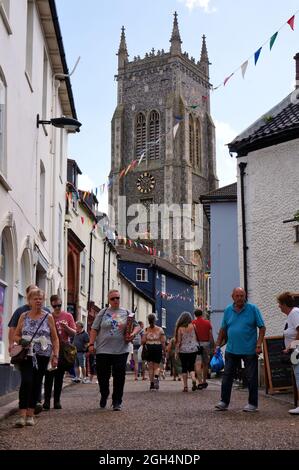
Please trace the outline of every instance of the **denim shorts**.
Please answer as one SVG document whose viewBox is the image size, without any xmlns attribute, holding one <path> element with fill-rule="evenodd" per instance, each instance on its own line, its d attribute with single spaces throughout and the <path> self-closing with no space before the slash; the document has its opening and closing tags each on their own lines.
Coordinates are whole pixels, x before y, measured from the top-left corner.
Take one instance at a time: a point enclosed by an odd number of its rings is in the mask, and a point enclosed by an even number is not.
<svg viewBox="0 0 299 470">
<path fill-rule="evenodd" d="M 296 382 L 297 389 L 299 389 L 299 364 L 291 366 L 293 367 L 294 374 Z"/>
<path fill-rule="evenodd" d="M 85 352 L 77 352 L 76 361 L 76 366 L 79 367 L 77 366 L 81 367 L 85 367 L 86 363 L 86 359 Z"/>
</svg>

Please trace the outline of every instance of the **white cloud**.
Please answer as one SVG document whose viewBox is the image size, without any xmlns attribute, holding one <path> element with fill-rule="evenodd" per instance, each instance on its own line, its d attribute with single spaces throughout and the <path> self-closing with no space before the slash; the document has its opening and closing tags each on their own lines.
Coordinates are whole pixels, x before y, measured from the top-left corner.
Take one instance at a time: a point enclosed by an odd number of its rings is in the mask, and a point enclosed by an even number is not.
<svg viewBox="0 0 299 470">
<path fill-rule="evenodd" d="M 181 2 L 185 4 L 185 5 L 190 11 L 196 8 L 201 8 L 207 13 L 213 13 L 217 11 L 218 10 L 214 7 L 211 7 L 210 5 L 210 1 L 212 0 L 178 0 Z"/>
<path fill-rule="evenodd" d="M 78 189 L 86 191 L 90 191 L 96 187 L 95 183 L 94 183 L 88 175 L 84 174 L 78 176 Z"/>
<path fill-rule="evenodd" d="M 230 184 L 236 182 L 236 177 L 237 173 L 236 164 L 237 166 L 236 158 L 230 156 L 228 148 L 226 144 L 230 143 L 237 135 L 239 133 L 231 127 L 229 123 L 217 121 L 215 121 L 216 131 L 216 163 L 217 175 L 219 179 L 219 188 Z"/>
</svg>

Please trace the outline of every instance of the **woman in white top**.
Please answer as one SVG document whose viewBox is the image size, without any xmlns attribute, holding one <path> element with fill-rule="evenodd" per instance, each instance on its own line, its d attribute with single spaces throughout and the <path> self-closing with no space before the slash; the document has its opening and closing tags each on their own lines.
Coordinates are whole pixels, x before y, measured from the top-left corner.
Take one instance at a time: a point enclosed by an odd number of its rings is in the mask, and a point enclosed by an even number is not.
<svg viewBox="0 0 299 470">
<path fill-rule="evenodd" d="M 150 390 L 159 390 L 159 385 L 160 363 L 162 359 L 162 354 L 165 354 L 165 335 L 164 330 L 160 327 L 155 325 L 156 319 L 156 315 L 152 313 L 153 314 L 149 314 L 147 318 L 150 326 L 146 328 L 145 333 L 142 337 L 142 345 L 146 344 L 147 352 L 147 360 L 149 372 L 150 384 Z"/>
<path fill-rule="evenodd" d="M 192 391 L 196 390 L 195 367 L 196 356 L 198 351 L 198 343 L 194 326 L 192 323 L 192 315 L 188 312 L 183 312 L 178 319 L 176 325 L 175 331 L 176 357 L 179 355 L 181 361 L 182 367 L 183 386 L 184 385 L 183 391 L 188 392 L 188 373 L 189 371 L 191 376 L 192 382 Z"/>
<path fill-rule="evenodd" d="M 299 340 L 299 308 L 294 307 L 294 300 L 292 294 L 289 292 L 284 292 L 277 297 L 278 302 L 280 310 L 286 315 L 287 315 L 287 319 L 285 324 L 284 331 L 285 353 L 294 348 L 292 343 L 296 340 Z M 297 395 L 299 400 L 299 364 L 292 366 L 293 368 L 297 389 Z M 299 405 L 295 408 L 288 411 L 291 414 L 295 414 L 299 415 Z"/>
</svg>

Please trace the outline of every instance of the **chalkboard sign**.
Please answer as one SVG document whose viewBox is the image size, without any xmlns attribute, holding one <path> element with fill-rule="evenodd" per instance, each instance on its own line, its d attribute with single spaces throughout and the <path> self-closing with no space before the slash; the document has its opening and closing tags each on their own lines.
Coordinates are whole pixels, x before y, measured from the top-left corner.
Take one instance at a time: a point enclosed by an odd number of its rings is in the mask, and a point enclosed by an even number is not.
<svg viewBox="0 0 299 470">
<path fill-rule="evenodd" d="M 266 377 L 266 392 L 271 394 L 277 391 L 286 391 L 293 388 L 292 369 L 291 364 L 285 364 L 283 361 L 284 353 L 282 352 L 285 348 L 284 344 L 284 340 L 282 336 L 265 337 L 263 346 Z"/>
</svg>

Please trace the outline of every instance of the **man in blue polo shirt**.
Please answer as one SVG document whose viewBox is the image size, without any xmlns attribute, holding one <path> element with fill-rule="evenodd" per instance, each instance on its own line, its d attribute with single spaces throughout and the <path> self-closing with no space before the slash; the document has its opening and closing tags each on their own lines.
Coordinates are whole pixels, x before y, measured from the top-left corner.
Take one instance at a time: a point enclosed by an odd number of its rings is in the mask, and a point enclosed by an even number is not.
<svg viewBox="0 0 299 470">
<path fill-rule="evenodd" d="M 225 309 L 222 323 L 216 343 L 216 347 L 220 347 L 226 339 L 225 364 L 221 390 L 221 400 L 215 407 L 219 410 L 225 410 L 229 407 L 234 376 L 237 367 L 241 358 L 244 362 L 245 372 L 248 382 L 249 396 L 248 403 L 242 410 L 246 412 L 253 412 L 258 410 L 258 356 L 262 350 L 262 344 L 266 329 L 264 323 L 261 313 L 256 305 L 246 302 L 246 291 L 242 288 L 238 287 L 233 290 L 232 296 L 234 303 L 230 305 Z M 259 334 L 257 338 L 257 327 L 259 330 Z"/>
</svg>

